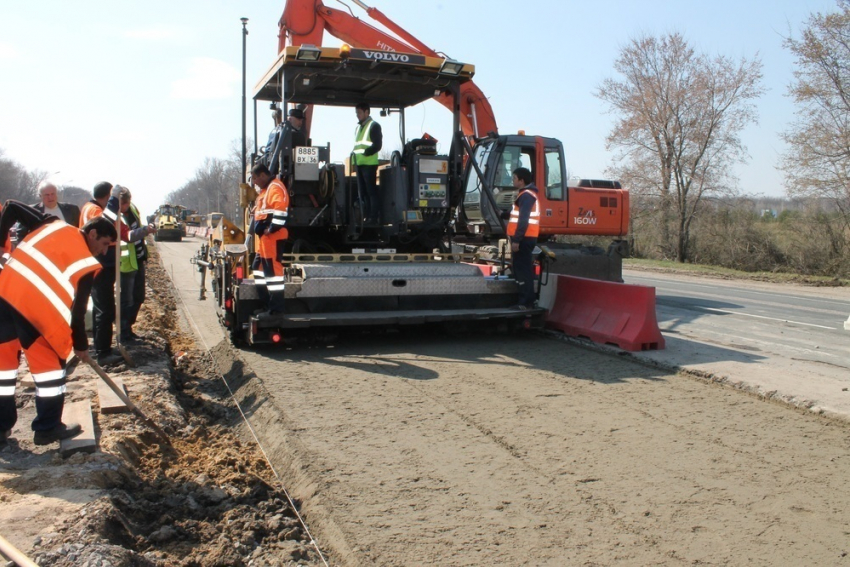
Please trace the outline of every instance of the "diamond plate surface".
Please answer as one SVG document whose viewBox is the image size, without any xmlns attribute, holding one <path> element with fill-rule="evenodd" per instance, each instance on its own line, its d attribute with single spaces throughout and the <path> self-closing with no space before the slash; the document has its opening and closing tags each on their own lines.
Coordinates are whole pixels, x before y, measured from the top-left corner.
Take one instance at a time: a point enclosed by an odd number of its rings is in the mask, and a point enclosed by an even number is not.
<svg viewBox="0 0 850 567">
<path fill-rule="evenodd" d="M 292 290 L 296 296 L 301 298 L 322 297 L 403 296 L 468 295 L 510 294 L 518 292 L 515 280 L 485 278 L 477 267 L 463 264 L 412 264 L 302 265 L 304 277 L 299 290 Z"/>
</svg>

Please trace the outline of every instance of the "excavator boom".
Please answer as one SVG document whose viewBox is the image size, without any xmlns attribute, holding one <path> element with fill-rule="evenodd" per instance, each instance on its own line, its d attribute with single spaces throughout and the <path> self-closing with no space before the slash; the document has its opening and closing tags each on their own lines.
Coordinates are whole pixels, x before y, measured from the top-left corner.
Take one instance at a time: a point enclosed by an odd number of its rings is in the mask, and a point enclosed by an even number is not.
<svg viewBox="0 0 850 567">
<path fill-rule="evenodd" d="M 367 6 L 361 2 L 355 2 L 367 11 L 368 15 L 402 38 L 398 39 L 346 12 L 326 7 L 320 0 L 288 0 L 279 23 L 280 29 L 278 51 L 282 52 L 287 45 L 321 45 L 325 31 L 353 47 L 393 52 L 418 53 L 432 57 L 443 57 L 413 36 L 378 10 Z M 495 115 L 486 95 L 471 81 L 462 85 L 459 99 L 461 128 L 465 136 L 481 137 L 498 131 Z M 433 98 L 451 111 L 454 101 L 450 95 L 444 93 Z"/>
</svg>

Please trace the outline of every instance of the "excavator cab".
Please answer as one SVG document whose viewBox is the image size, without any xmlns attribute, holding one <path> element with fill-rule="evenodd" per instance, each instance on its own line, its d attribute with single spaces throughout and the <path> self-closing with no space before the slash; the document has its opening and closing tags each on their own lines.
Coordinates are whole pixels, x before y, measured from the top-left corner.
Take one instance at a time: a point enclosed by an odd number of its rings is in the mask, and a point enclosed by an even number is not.
<svg viewBox="0 0 850 567">
<path fill-rule="evenodd" d="M 541 215 L 540 222 L 541 240 L 560 234 L 623 236 L 628 232 L 628 194 L 617 181 L 597 180 L 569 180 L 564 158 L 563 145 L 559 140 L 540 136 L 509 135 L 488 137 L 477 141 L 464 173 L 464 191 L 462 207 L 458 214 L 459 226 L 465 226 L 468 235 L 491 240 L 505 237 L 504 215 L 511 209 L 517 193 L 511 182 L 512 172 L 520 166 L 531 170 L 537 188 Z"/>
</svg>

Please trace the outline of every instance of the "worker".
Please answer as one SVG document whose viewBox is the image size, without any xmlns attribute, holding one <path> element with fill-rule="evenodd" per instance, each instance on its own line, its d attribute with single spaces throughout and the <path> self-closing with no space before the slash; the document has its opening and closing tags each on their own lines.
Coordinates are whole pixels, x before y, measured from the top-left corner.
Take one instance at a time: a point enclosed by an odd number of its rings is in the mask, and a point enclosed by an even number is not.
<svg viewBox="0 0 850 567">
<path fill-rule="evenodd" d="M 272 175 L 281 177 L 290 182 L 293 171 L 293 160 L 292 151 L 294 148 L 307 145 L 307 140 L 302 130 L 305 120 L 305 116 L 303 108 L 297 107 L 289 110 L 287 120 L 283 127 L 277 146 L 275 148 L 275 156 L 273 162 L 273 167 L 269 168 Z"/>
<path fill-rule="evenodd" d="M 259 256 L 263 274 L 263 283 L 258 285 L 264 286 L 267 293 L 268 310 L 263 316 L 278 315 L 284 313 L 284 280 L 283 267 L 280 261 L 284 243 L 288 237 L 288 231 L 286 227 L 289 205 L 289 193 L 281 180 L 274 177 L 265 165 L 259 164 L 252 169 L 252 182 L 260 189 L 255 208 L 252 228 L 258 244 L 257 256 Z"/>
<path fill-rule="evenodd" d="M 356 173 L 359 201 L 364 222 L 368 224 L 380 223 L 381 201 L 377 186 L 377 170 L 379 163 L 379 152 L 382 147 L 382 133 L 380 125 L 370 117 L 371 109 L 368 103 L 358 103 L 355 108 L 358 124 L 355 130 L 355 144 L 352 152 Z"/>
<path fill-rule="evenodd" d="M 96 217 L 78 229 L 16 201 L 7 201 L 0 219 L 0 245 L 5 244 L 8 229 L 18 221 L 29 231 L 5 262 L 0 262 L 0 383 L 0 444 L 6 443 L 17 420 L 15 386 L 20 352 L 23 351 L 36 386 L 35 401 L 36 416 L 32 423 L 35 445 L 44 445 L 80 434 L 81 426 L 75 423 L 63 423 L 62 417 L 66 387 L 65 365 L 72 352 L 83 362 L 90 362 L 85 325 L 85 315 L 95 273 L 103 270 L 94 256 L 104 253 L 117 237 L 114 225 L 102 217 Z"/>
<path fill-rule="evenodd" d="M 540 219 L 538 195 L 538 190 L 533 181 L 533 177 L 529 169 L 521 167 L 514 170 L 512 176 L 512 184 L 519 192 L 513 204 L 507 227 L 507 234 L 511 241 L 512 273 L 519 286 L 519 298 L 517 309 L 524 310 L 534 307 L 535 298 L 533 262 L 532 256 L 539 234 L 539 225 Z"/>
<path fill-rule="evenodd" d="M 260 162 L 266 165 L 270 170 L 276 173 L 279 167 L 277 150 L 283 128 L 282 121 L 282 110 L 274 103 L 271 104 L 274 126 L 269 135 L 267 143 L 263 148 L 263 153 Z"/>
<path fill-rule="evenodd" d="M 58 202 L 58 191 L 56 185 L 49 181 L 44 181 L 37 187 L 41 202 L 34 206 L 39 211 L 56 217 L 74 227 L 79 226 L 80 210 L 78 206 L 70 203 L 62 203 Z"/>
<path fill-rule="evenodd" d="M 120 270 L 121 274 L 120 298 L 121 304 L 121 342 L 125 344 L 140 339 L 132 330 L 132 326 L 136 321 L 139 310 L 145 298 L 145 282 L 147 251 L 145 240 L 146 236 L 155 232 L 154 225 L 141 225 L 141 216 L 132 201 L 131 191 L 125 187 L 120 187 L 117 197 L 110 196 L 110 201 L 107 205 L 107 210 L 115 207 L 111 200 L 117 199 L 123 225 L 127 227 L 128 231 L 126 240 L 122 237 Z"/>
<path fill-rule="evenodd" d="M 305 118 L 304 109 L 300 107 L 289 109 L 287 123 L 284 128 L 283 140 L 288 140 L 290 149 L 307 145 L 307 141 L 303 129 Z"/>
<path fill-rule="evenodd" d="M 95 277 L 91 293 L 93 308 L 92 334 L 96 360 L 102 366 L 109 366 L 120 362 L 123 357 L 112 348 L 113 336 L 113 326 L 115 319 L 115 250 L 114 245 L 97 258 L 103 268 Z M 111 183 L 104 181 L 97 184 L 93 190 L 93 199 L 83 205 L 80 218 L 81 227 L 94 218 L 105 216 L 109 222 L 114 222 L 117 215 L 117 209 L 114 205 L 112 210 L 108 210 L 107 205 L 114 187 Z"/>
</svg>

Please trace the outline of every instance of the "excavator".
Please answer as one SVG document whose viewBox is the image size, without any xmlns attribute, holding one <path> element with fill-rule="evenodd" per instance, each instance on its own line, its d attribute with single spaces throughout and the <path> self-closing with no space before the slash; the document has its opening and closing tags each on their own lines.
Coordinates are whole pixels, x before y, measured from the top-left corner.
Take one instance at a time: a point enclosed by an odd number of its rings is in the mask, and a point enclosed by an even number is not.
<svg viewBox="0 0 850 567">
<path fill-rule="evenodd" d="M 459 107 L 461 128 L 468 143 L 473 146 L 478 170 L 468 160 L 463 197 L 457 217 L 451 228 L 455 251 L 474 251 L 496 257 L 500 251 L 496 245 L 505 235 L 505 227 L 499 220 L 504 212 L 510 210 L 517 193 L 511 184 L 511 172 L 519 166 L 530 168 L 540 191 L 541 225 L 541 241 L 549 241 L 548 247 L 559 259 L 551 266 L 552 272 L 622 282 L 622 258 L 628 255 L 628 245 L 622 238 L 629 232 L 629 193 L 616 181 L 586 179 L 568 180 L 562 143 L 557 139 L 545 136 L 519 134 L 500 136 L 494 111 L 487 97 L 472 79 L 460 86 Z M 390 31 L 392 35 L 356 17 L 351 12 L 325 6 L 321 0 L 287 0 L 279 22 L 278 51 L 282 52 L 287 46 L 321 45 L 326 32 L 350 46 L 379 53 L 414 53 L 432 57 L 443 57 L 376 8 L 368 6 L 360 0 L 353 0 L 370 18 Z M 607 250 L 592 246 L 556 243 L 552 238 L 558 235 L 571 236 L 610 236 L 615 238 Z M 439 93 L 432 98 L 451 111 L 454 100 L 446 93 Z M 309 136 L 312 113 L 308 113 L 305 132 Z"/>
<path fill-rule="evenodd" d="M 545 309 L 516 310 L 518 286 L 509 274 L 504 254 L 481 253 L 488 244 L 497 245 L 505 236 L 504 212 L 510 209 L 516 192 L 509 182 L 511 172 L 520 165 L 530 168 L 540 189 L 541 241 L 558 234 L 626 235 L 628 228 L 628 193 L 616 183 L 591 180 L 568 186 L 562 144 L 555 138 L 526 135 L 499 135 L 491 106 L 473 82 L 474 66 L 437 54 L 374 9 L 354 1 L 403 40 L 398 39 L 343 12 L 330 9 L 317 0 L 288 0 L 280 24 L 279 55 L 254 89 L 255 118 L 258 102 L 300 107 L 306 115 L 307 146 L 280 145 L 280 174 L 290 193 L 287 248 L 284 253 L 286 313 L 271 317 L 258 317 L 264 306 L 262 290 L 250 276 L 249 251 L 242 243 L 201 250 L 194 260 L 200 270 L 211 269 L 218 313 L 234 344 L 278 343 L 306 330 L 334 327 L 399 327 L 432 323 L 452 325 L 483 324 L 490 328 L 529 329 L 543 326 Z M 308 136 L 315 106 L 353 107 L 362 101 L 400 118 L 400 147 L 378 174 L 383 202 L 380 224 L 366 224 L 358 207 L 357 182 L 341 162 L 332 160 L 329 146 L 315 145 Z M 439 155 L 435 141 L 429 135 L 406 136 L 405 110 L 433 98 L 451 111 L 453 136 L 447 153 Z M 545 282 L 550 250 L 537 250 L 540 267 L 538 286 Z M 345 42 L 341 47 L 320 47 L 325 30 Z M 243 185 L 243 206 L 252 198 L 249 186 Z"/>
</svg>

